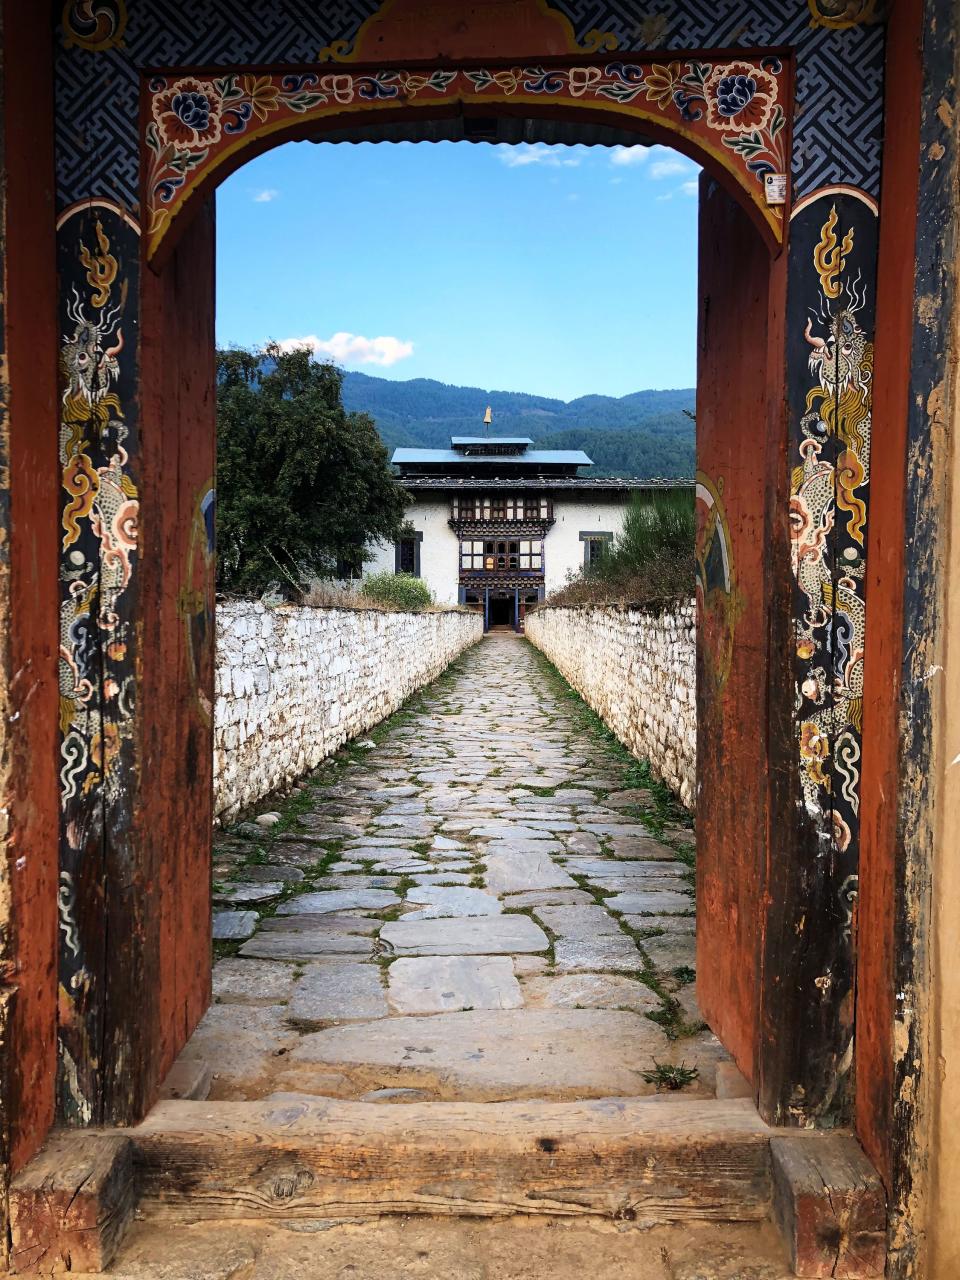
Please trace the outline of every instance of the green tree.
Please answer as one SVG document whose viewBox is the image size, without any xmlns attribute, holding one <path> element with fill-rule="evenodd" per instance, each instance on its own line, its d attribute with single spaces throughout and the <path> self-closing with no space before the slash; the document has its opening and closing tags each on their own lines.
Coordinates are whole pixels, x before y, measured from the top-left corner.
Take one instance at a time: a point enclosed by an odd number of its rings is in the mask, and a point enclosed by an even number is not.
<svg viewBox="0 0 960 1280">
<path fill-rule="evenodd" d="M 341 398 L 342 372 L 332 364 L 315 362 L 306 348 L 287 352 L 272 344 L 261 353 L 236 348 L 217 352 L 218 406 L 217 515 L 218 551 L 218 589 L 234 593 L 260 593 L 273 583 L 288 597 L 297 597 L 311 578 L 333 575 L 338 560 L 358 560 L 358 550 L 372 539 L 397 537 L 408 497 L 390 472 L 388 456 L 370 416 L 344 411 Z"/>
</svg>

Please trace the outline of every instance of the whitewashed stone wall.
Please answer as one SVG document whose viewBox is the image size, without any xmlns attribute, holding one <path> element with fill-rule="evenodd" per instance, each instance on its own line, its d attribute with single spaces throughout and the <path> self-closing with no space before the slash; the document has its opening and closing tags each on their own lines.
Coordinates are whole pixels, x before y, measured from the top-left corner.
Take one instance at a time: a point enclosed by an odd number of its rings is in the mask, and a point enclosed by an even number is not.
<svg viewBox="0 0 960 1280">
<path fill-rule="evenodd" d="M 685 805 L 692 808 L 695 796 L 696 702 L 695 607 L 692 602 L 661 615 L 626 606 L 541 607 L 526 617 L 525 634 L 541 650 L 635 756 L 649 761 L 652 771 L 674 791 Z"/>
<path fill-rule="evenodd" d="M 237 812 L 310 770 L 348 741 L 362 734 L 396 710 L 412 693 L 438 676 L 456 656 L 482 637 L 482 617 L 461 611 L 410 613 L 287 606 L 269 608 L 258 602 L 218 603 L 214 767 L 214 814 L 219 821 L 231 819 Z"/>
</svg>

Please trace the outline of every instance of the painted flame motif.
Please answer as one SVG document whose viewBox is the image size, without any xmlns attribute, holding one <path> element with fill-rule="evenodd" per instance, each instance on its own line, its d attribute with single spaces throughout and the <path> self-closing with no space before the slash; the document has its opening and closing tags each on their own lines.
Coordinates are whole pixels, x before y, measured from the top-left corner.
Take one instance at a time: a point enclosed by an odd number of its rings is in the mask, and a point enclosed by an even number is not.
<svg viewBox="0 0 960 1280">
<path fill-rule="evenodd" d="M 835 233 L 838 220 L 836 208 L 834 204 L 821 231 L 821 237 L 814 252 L 814 261 L 825 296 L 832 301 L 838 298 L 841 292 L 840 277 L 845 266 L 847 257 L 851 254 L 854 246 L 854 232 L 852 228 L 844 235 L 843 242 L 839 244 Z"/>
</svg>

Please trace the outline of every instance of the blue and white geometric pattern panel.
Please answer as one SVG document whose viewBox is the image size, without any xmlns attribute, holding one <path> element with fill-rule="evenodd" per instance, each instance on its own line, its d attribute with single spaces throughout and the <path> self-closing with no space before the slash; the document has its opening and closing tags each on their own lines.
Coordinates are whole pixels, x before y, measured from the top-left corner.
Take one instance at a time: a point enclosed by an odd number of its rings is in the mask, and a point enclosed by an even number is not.
<svg viewBox="0 0 960 1280">
<path fill-rule="evenodd" d="M 124 17 L 120 43 L 94 51 L 70 40 L 70 31 L 59 30 L 57 44 L 58 194 L 62 207 L 91 196 L 108 197 L 136 210 L 139 190 L 137 129 L 140 69 L 315 62 L 321 49 L 337 40 L 350 41 L 379 7 L 377 0 L 256 0 L 246 3 L 205 0 L 94 0 L 86 8 Z M 797 55 L 796 112 L 792 163 L 796 194 L 802 195 L 827 184 L 847 183 L 878 194 L 880 171 L 884 31 L 880 23 L 837 30 L 812 25 L 807 0 L 554 0 L 553 7 L 568 16 L 580 41 L 593 31 L 615 35 L 620 50 L 760 49 L 793 48 Z"/>
</svg>

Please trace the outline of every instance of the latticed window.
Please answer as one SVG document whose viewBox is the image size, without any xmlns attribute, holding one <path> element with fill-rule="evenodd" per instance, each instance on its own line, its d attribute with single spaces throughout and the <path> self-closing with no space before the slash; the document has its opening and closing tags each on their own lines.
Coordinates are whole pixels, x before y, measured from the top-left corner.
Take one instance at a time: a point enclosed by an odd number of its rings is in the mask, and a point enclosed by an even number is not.
<svg viewBox="0 0 960 1280">
<path fill-rule="evenodd" d="M 588 567 L 597 565 L 608 552 L 613 540 L 612 532 L 597 532 L 595 533 L 581 533 L 580 537 L 584 544 L 584 566 Z"/>
<path fill-rule="evenodd" d="M 400 572 L 413 575 L 416 570 L 416 541 L 411 538 L 401 538 L 399 542 L 399 548 L 398 567 Z"/>
<path fill-rule="evenodd" d="M 460 570 L 475 572 L 479 571 L 499 573 L 513 571 L 542 572 L 543 561 L 542 544 L 541 540 L 520 539 L 514 540 L 506 539 L 500 540 L 489 539 L 485 540 L 463 540 L 460 545 Z"/>
<path fill-rule="evenodd" d="M 534 497 L 524 498 L 524 518 L 528 520 L 547 520 L 551 518 L 550 511 L 550 501 L 545 497 Z"/>
<path fill-rule="evenodd" d="M 519 540 L 519 569 L 524 570 L 542 570 L 542 542 L 530 540 Z"/>
<path fill-rule="evenodd" d="M 481 571 L 484 567 L 484 542 L 480 540 L 463 540 L 460 545 L 460 561 L 462 570 L 473 571 Z"/>
</svg>

